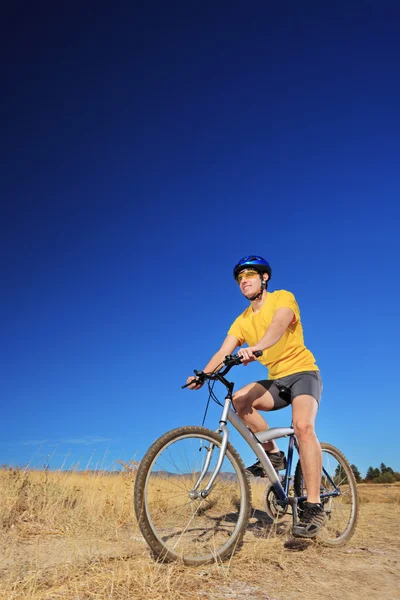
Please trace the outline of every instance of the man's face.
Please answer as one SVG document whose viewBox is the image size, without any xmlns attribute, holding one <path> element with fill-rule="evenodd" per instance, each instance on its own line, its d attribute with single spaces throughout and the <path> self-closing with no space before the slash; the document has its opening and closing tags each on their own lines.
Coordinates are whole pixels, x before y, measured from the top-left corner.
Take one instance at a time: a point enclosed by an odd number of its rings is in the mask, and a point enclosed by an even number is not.
<svg viewBox="0 0 400 600">
<path fill-rule="evenodd" d="M 250 269 L 243 269 L 239 274 L 237 278 L 238 283 L 241 291 L 243 295 L 247 297 L 251 297 L 257 294 L 260 290 L 260 284 L 261 286 L 260 278 L 260 274 L 256 270 Z"/>
</svg>

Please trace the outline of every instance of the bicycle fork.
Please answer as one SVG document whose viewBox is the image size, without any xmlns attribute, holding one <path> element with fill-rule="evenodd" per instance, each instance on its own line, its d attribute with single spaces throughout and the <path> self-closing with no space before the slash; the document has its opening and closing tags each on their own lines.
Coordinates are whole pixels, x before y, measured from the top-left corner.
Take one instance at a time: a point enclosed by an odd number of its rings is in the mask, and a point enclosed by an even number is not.
<svg viewBox="0 0 400 600">
<path fill-rule="evenodd" d="M 231 392 L 228 393 L 225 399 L 223 410 L 219 424 L 218 433 L 222 433 L 222 440 L 216 465 L 214 470 L 208 483 L 204 489 L 199 491 L 198 490 L 209 468 L 215 447 L 215 445 L 211 442 L 207 449 L 207 455 L 201 472 L 195 485 L 189 494 L 189 498 L 193 499 L 201 497 L 204 498 L 208 496 L 217 477 L 220 471 L 225 455 L 228 442 L 229 434 L 226 424 L 227 424 L 228 414 L 232 398 Z"/>
</svg>

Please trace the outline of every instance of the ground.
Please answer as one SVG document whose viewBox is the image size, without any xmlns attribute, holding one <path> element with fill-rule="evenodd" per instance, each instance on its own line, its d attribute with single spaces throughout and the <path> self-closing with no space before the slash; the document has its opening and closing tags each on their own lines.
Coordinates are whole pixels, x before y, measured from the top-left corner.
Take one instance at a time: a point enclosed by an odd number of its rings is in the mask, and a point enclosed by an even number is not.
<svg viewBox="0 0 400 600">
<path fill-rule="evenodd" d="M 43 517 L 40 523 L 25 516 L 25 528 L 17 521 L 4 530 L 1 539 L 0 570 L 0 599 L 61 600 L 117 599 L 186 600 L 304 600 L 370 599 L 379 600 L 394 600 L 400 597 L 400 544 L 399 540 L 400 506 L 398 498 L 384 489 L 379 498 L 363 493 L 359 523 L 355 535 L 347 545 L 339 548 L 327 548 L 314 541 L 295 541 L 291 538 L 289 523 L 274 525 L 258 511 L 251 520 L 242 549 L 227 563 L 193 568 L 175 564 L 169 565 L 155 563 L 134 521 L 124 520 L 115 526 L 109 514 L 107 525 L 99 529 L 84 527 L 57 527 L 57 513 L 53 517 L 52 526 L 45 530 Z"/>
<path fill-rule="evenodd" d="M 31 472 L 3 469 L 0 476 L 0 600 L 304 600 L 360 600 L 400 600 L 400 485 L 359 485 L 360 516 L 356 531 L 347 545 L 337 548 L 326 547 L 316 541 L 294 541 L 290 533 L 290 520 L 275 524 L 259 508 L 253 513 L 241 548 L 229 561 L 195 568 L 156 562 L 143 539 L 134 516 L 132 497 L 134 471 L 114 476 L 103 474 Z"/>
</svg>

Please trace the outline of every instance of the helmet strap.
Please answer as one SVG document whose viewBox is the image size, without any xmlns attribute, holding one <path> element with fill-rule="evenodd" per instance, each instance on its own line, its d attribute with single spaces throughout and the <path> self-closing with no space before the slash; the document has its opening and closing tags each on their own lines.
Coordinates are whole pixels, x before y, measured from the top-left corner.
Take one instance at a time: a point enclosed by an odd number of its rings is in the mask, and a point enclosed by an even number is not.
<svg viewBox="0 0 400 600">
<path fill-rule="evenodd" d="M 251 302 L 254 301 L 260 298 L 261 298 L 262 295 L 264 291 L 267 287 L 267 281 L 263 279 L 263 274 L 260 273 L 261 284 L 261 288 L 259 292 L 254 296 L 250 298 L 246 298 Z"/>
</svg>

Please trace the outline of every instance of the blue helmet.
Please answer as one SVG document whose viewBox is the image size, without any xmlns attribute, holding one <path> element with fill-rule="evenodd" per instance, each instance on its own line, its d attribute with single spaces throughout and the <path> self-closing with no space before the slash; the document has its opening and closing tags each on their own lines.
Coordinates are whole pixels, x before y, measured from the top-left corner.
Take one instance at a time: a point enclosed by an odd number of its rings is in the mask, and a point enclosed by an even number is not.
<svg viewBox="0 0 400 600">
<path fill-rule="evenodd" d="M 268 273 L 270 279 L 271 279 L 272 273 L 271 268 L 269 264 L 265 259 L 260 256 L 256 255 L 250 255 L 241 259 L 235 267 L 233 271 L 234 277 L 236 279 L 240 271 L 247 268 L 252 268 L 257 271 L 261 273 Z"/>
</svg>

